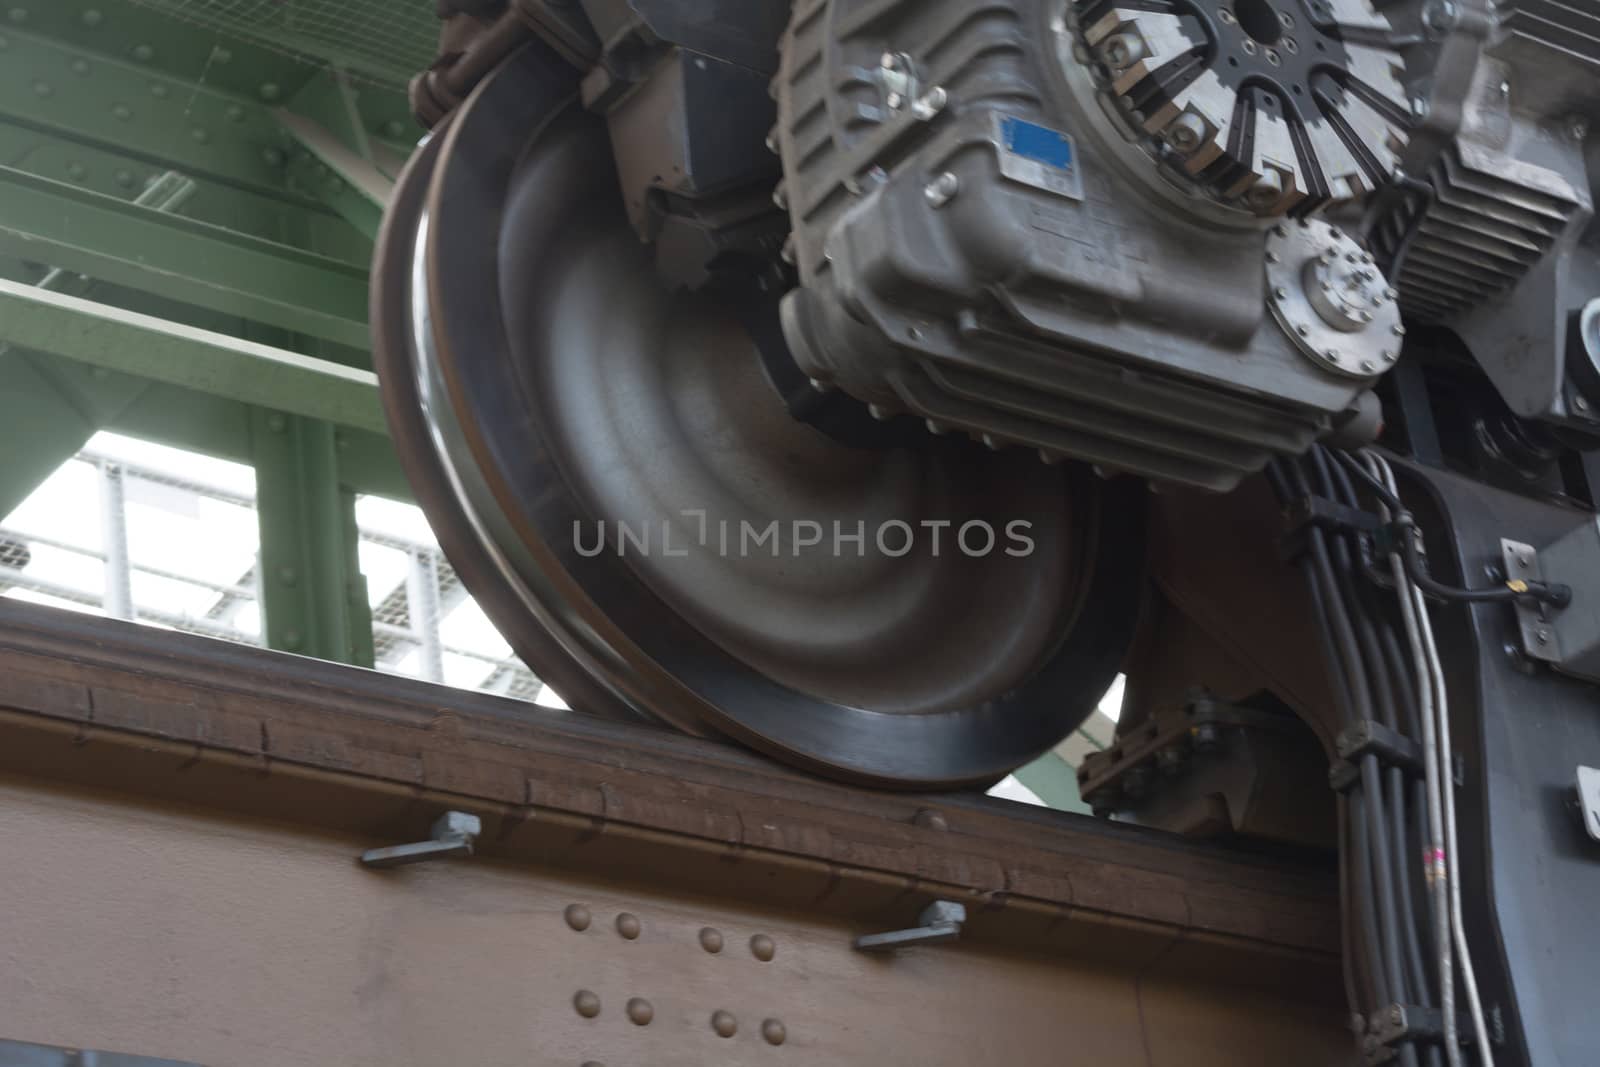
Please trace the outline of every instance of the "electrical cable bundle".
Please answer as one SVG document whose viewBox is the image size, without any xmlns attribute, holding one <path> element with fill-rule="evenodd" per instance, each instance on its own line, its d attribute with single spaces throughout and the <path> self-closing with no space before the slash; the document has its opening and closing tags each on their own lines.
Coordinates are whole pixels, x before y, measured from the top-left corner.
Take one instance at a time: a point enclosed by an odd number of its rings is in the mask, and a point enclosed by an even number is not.
<svg viewBox="0 0 1600 1067">
<path fill-rule="evenodd" d="M 1391 468 L 1381 455 L 1368 451 L 1357 458 L 1318 447 L 1301 461 L 1277 463 L 1268 473 L 1278 497 L 1293 513 L 1344 516 L 1346 521 L 1304 522 L 1297 561 L 1306 575 L 1341 727 L 1332 781 L 1338 792 L 1338 812 L 1346 990 L 1367 1061 L 1378 1062 L 1389 1051 L 1402 1067 L 1464 1067 L 1457 1015 L 1457 982 L 1464 991 L 1480 1065 L 1493 1067 L 1488 1034 L 1462 923 L 1447 693 L 1427 606 L 1427 597 L 1460 603 L 1533 597 L 1559 603 L 1571 593 L 1558 587 L 1515 585 L 1485 590 L 1456 589 L 1437 582 L 1425 573 L 1415 523 L 1401 501 Z M 1364 510 L 1357 483 L 1379 503 L 1376 518 Z M 1374 567 L 1374 552 L 1387 557 Z"/>
</svg>

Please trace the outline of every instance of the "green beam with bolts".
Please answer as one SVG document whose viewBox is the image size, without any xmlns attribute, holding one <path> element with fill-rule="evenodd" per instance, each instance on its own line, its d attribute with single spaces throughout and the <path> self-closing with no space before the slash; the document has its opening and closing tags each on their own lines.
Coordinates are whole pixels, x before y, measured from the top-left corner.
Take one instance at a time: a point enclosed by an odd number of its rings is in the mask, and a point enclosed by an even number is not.
<svg viewBox="0 0 1600 1067">
<path fill-rule="evenodd" d="M 365 317 L 368 272 L 360 266 L 175 215 L 6 167 L 0 167 L 0 251 L 116 284 L 356 347 L 367 345 Z"/>
<path fill-rule="evenodd" d="M 365 371 L 82 299 L 0 279 L 0 341 L 111 370 L 376 433 L 386 432 L 375 374 Z"/>
</svg>

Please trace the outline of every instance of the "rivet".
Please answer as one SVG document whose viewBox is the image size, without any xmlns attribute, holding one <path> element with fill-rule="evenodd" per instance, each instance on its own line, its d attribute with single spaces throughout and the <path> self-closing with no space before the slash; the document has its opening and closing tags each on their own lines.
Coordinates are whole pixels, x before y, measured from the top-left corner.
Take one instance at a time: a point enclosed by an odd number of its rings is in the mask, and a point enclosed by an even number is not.
<svg viewBox="0 0 1600 1067">
<path fill-rule="evenodd" d="M 238 105 L 234 104 L 229 106 L 226 110 L 225 114 L 228 119 L 233 122 L 239 122 L 243 120 L 245 116 L 244 109 Z"/>
<path fill-rule="evenodd" d="M 153 46 L 146 44 L 138 44 L 132 49 L 132 54 L 135 59 L 140 62 L 147 63 L 154 59 L 155 53 Z"/>
<path fill-rule="evenodd" d="M 158 99 L 164 99 L 168 97 L 170 90 L 165 84 L 159 83 L 155 83 L 150 86 L 150 92 L 152 96 Z"/>
<path fill-rule="evenodd" d="M 53 94 L 53 87 L 43 80 L 33 82 L 33 90 L 36 95 L 42 98 L 47 98 Z"/>
<path fill-rule="evenodd" d="M 1281 261 L 1281 256 L 1276 251 L 1269 251 L 1266 255 L 1267 263 L 1276 264 Z"/>
<path fill-rule="evenodd" d="M 699 932 L 699 943 L 706 952 L 713 954 L 717 954 L 721 952 L 724 946 L 724 939 L 721 932 L 711 927 L 704 927 Z"/>
<path fill-rule="evenodd" d="M 394 138 L 402 137 L 405 133 L 406 128 L 404 123 L 398 120 L 391 120 L 384 124 L 383 131 L 385 135 Z"/>
<path fill-rule="evenodd" d="M 1338 349 L 1329 348 L 1325 353 L 1329 361 L 1337 365 L 1341 360 L 1341 355 Z"/>
<path fill-rule="evenodd" d="M 635 997 L 628 1001 L 626 1007 L 626 1013 L 631 1022 L 639 1026 L 646 1026 L 653 1020 L 654 1012 L 653 1007 L 649 1001 L 643 998 Z"/>
<path fill-rule="evenodd" d="M 196 127 L 191 130 L 191 137 L 197 144 L 205 144 L 209 142 L 210 136 L 208 131 L 200 127 Z"/>
<path fill-rule="evenodd" d="M 597 1017 L 601 1011 L 601 1001 L 597 994 L 589 990 L 580 990 L 574 995 L 573 1002 L 574 1008 L 581 1017 L 591 1019 Z"/>
<path fill-rule="evenodd" d="M 283 152 L 279 149 L 270 147 L 263 150 L 262 154 L 262 160 L 270 167 L 276 168 L 283 166 L 285 160 Z"/>
<path fill-rule="evenodd" d="M 575 931 L 584 931 L 591 925 L 592 917 L 588 908 L 580 904 L 575 903 L 568 906 L 564 912 L 564 918 L 568 926 Z"/>
<path fill-rule="evenodd" d="M 99 9 L 93 8 L 88 8 L 80 15 L 80 20 L 84 26 L 91 28 L 99 26 L 103 20 L 103 14 Z"/>
<path fill-rule="evenodd" d="M 1396 336 L 1405 336 L 1407 332 L 1407 328 L 1402 324 L 1397 324 L 1392 329 L 1393 334 Z"/>
<path fill-rule="evenodd" d="M 732 1038 L 737 1033 L 737 1022 L 735 1017 L 730 1013 L 724 1010 L 717 1010 L 711 1017 L 711 1026 L 715 1033 L 722 1038 Z"/>
<path fill-rule="evenodd" d="M 297 584 L 298 580 L 298 573 L 293 567 L 282 567 L 279 572 L 279 578 L 284 585 L 293 586 Z"/>
<path fill-rule="evenodd" d="M 281 89 L 277 84 L 268 82 L 260 85 L 258 89 L 258 93 L 263 100 L 270 101 L 276 100 L 281 94 Z"/>
<path fill-rule="evenodd" d="M 769 935 L 757 934 L 750 939 L 750 948 L 754 957 L 762 962 L 770 962 L 775 956 L 775 943 Z"/>
<path fill-rule="evenodd" d="M 132 187 L 135 181 L 135 176 L 131 171 L 124 169 L 118 169 L 114 175 L 114 179 L 117 185 L 126 188 Z"/>
<path fill-rule="evenodd" d="M 284 416 L 277 413 L 273 413 L 268 418 L 267 423 L 269 430 L 275 433 L 280 433 L 284 431 L 286 427 L 286 420 Z"/>
<path fill-rule="evenodd" d="M 11 22 L 18 25 L 24 24 L 29 20 L 30 13 L 27 8 L 19 6 L 14 6 L 8 10 L 8 17 Z"/>
<path fill-rule="evenodd" d="M 284 633 L 284 644 L 287 651 L 296 651 L 301 647 L 302 641 L 302 636 L 299 630 L 291 628 Z"/>
<path fill-rule="evenodd" d="M 1382 359 L 1387 362 L 1395 362 L 1398 357 L 1392 350 L 1384 350 L 1381 354 Z"/>
<path fill-rule="evenodd" d="M 920 809 L 914 816 L 912 820 L 913 824 L 919 827 L 939 831 L 946 831 L 950 828 L 944 814 L 932 809 Z"/>
<path fill-rule="evenodd" d="M 0 36 L 0 51 L 4 51 L 8 49 L 10 44 L 9 39 L 3 36 Z"/>
<path fill-rule="evenodd" d="M 233 53 L 225 47 L 218 46 L 213 48 L 211 55 L 212 62 L 216 64 L 223 65 L 230 63 L 233 58 Z"/>
<path fill-rule="evenodd" d="M 786 1040 L 786 1028 L 780 1021 L 774 1018 L 770 1018 L 763 1021 L 761 1029 L 762 1035 L 769 1045 L 781 1046 Z"/>
<path fill-rule="evenodd" d="M 640 935 L 642 928 L 640 920 L 634 915 L 630 913 L 621 913 L 616 918 L 615 925 L 618 932 L 625 940 L 636 940 Z"/>
<path fill-rule="evenodd" d="M 67 171 L 69 178 L 75 181 L 81 181 L 86 175 L 86 170 L 83 164 L 74 162 L 68 164 Z"/>
<path fill-rule="evenodd" d="M 1283 286 L 1275 287 L 1274 294 L 1278 300 L 1284 300 L 1288 298 L 1289 292 L 1287 288 Z"/>
<path fill-rule="evenodd" d="M 1310 327 L 1304 323 L 1296 325 L 1295 329 L 1298 335 L 1302 337 L 1307 337 L 1310 333 Z"/>
<path fill-rule="evenodd" d="M 75 58 L 69 65 L 70 69 L 75 73 L 81 75 L 87 75 L 90 70 L 90 66 L 86 59 L 80 58 Z"/>
<path fill-rule="evenodd" d="M 1368 361 L 1364 361 L 1361 365 L 1361 369 L 1366 372 L 1370 373 L 1376 370 L 1376 364 L 1370 360 Z"/>
</svg>

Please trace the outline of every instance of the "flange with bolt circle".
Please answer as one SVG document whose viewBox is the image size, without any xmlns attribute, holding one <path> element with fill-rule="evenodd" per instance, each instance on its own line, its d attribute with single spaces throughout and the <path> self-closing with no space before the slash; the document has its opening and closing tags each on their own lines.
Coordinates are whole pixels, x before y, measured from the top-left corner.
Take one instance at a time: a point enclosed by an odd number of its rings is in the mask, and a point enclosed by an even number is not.
<svg viewBox="0 0 1600 1067">
<path fill-rule="evenodd" d="M 1405 331 L 1395 293 L 1364 249 L 1341 231 L 1322 220 L 1303 220 L 1275 225 L 1268 235 L 1265 262 L 1268 304 L 1277 323 L 1306 357 L 1330 373 L 1356 379 L 1371 379 L 1389 370 L 1398 360 Z"/>
</svg>

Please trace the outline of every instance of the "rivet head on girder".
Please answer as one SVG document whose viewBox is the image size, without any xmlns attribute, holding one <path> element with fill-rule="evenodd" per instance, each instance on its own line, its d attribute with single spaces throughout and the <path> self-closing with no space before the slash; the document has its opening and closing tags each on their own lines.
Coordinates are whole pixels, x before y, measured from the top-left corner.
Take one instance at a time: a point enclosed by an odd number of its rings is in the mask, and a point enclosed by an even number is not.
<svg viewBox="0 0 1600 1067">
<path fill-rule="evenodd" d="M 90 28 L 94 28 L 100 25 L 103 21 L 103 14 L 98 8 L 88 8 L 80 15 L 80 20 L 83 25 Z"/>
<path fill-rule="evenodd" d="M 70 179 L 74 181 L 82 181 L 85 177 L 87 173 L 86 169 L 83 164 L 76 162 L 68 163 L 67 172 Z"/>
<path fill-rule="evenodd" d="M 263 150 L 262 155 L 263 162 L 270 167 L 276 168 L 284 166 L 285 158 L 283 152 L 276 148 L 269 147 Z"/>
<path fill-rule="evenodd" d="M 724 938 L 720 931 L 710 927 L 703 927 L 699 933 L 699 943 L 706 952 L 713 954 L 717 954 L 721 952 L 724 946 Z"/>
<path fill-rule="evenodd" d="M 233 53 L 225 47 L 218 46 L 213 48 L 211 55 L 211 60 L 214 64 L 223 65 L 230 63 L 233 58 Z"/>
<path fill-rule="evenodd" d="M 384 135 L 393 138 L 399 138 L 405 135 L 406 128 L 405 124 L 398 120 L 391 120 L 384 124 L 382 131 Z"/>
<path fill-rule="evenodd" d="M 948 821 L 942 813 L 932 809 L 920 809 L 914 816 L 912 821 L 914 825 L 926 829 L 945 831 L 949 829 Z"/>
<path fill-rule="evenodd" d="M 630 913 L 620 913 L 615 920 L 616 931 L 625 939 L 634 940 L 638 938 L 642 930 L 642 925 L 638 917 Z"/>
<path fill-rule="evenodd" d="M 299 630 L 291 628 L 285 631 L 283 638 L 285 650 L 293 652 L 301 649 L 303 638 Z"/>
<path fill-rule="evenodd" d="M 597 994 L 589 990 L 580 990 L 573 996 L 573 1007 L 582 1018 L 593 1019 L 601 1013 L 601 1001 Z"/>
<path fill-rule="evenodd" d="M 68 67 L 75 73 L 81 75 L 87 75 L 90 70 L 90 65 L 87 60 L 80 57 L 72 60 Z"/>
<path fill-rule="evenodd" d="M 4 51 L 8 49 L 10 45 L 9 39 L 3 36 L 0 36 L 0 51 Z"/>
<path fill-rule="evenodd" d="M 135 46 L 132 50 L 132 54 L 133 58 L 142 63 L 147 63 L 152 61 L 155 56 L 155 51 L 154 47 L 148 44 L 141 43 Z"/>
<path fill-rule="evenodd" d="M 150 86 L 150 94 L 157 99 L 164 99 L 168 97 L 170 92 L 169 88 L 165 84 L 159 83 L 155 83 Z"/>
<path fill-rule="evenodd" d="M 770 962 L 775 956 L 775 943 L 769 935 L 757 934 L 750 939 L 750 947 L 753 957 L 762 962 Z"/>
<path fill-rule="evenodd" d="M 236 104 L 228 107 L 225 113 L 230 122 L 239 122 L 243 120 L 245 116 L 245 112 L 243 108 Z"/>
<path fill-rule="evenodd" d="M 763 1021 L 761 1031 L 764 1039 L 769 1045 L 780 1046 L 785 1042 L 787 1034 L 784 1024 L 776 1019 L 770 1018 Z"/>
<path fill-rule="evenodd" d="M 30 14 L 29 10 L 25 7 L 19 6 L 12 6 L 8 12 L 8 18 L 14 24 L 20 25 L 24 24 L 29 20 Z"/>
<path fill-rule="evenodd" d="M 731 1013 L 724 1010 L 717 1010 L 711 1017 L 711 1025 L 714 1032 L 719 1036 L 726 1039 L 734 1037 L 737 1032 L 737 1020 Z"/>
<path fill-rule="evenodd" d="M 207 144 L 210 140 L 210 135 L 208 131 L 200 127 L 196 127 L 191 130 L 191 139 L 200 144 Z"/>
<path fill-rule="evenodd" d="M 583 932 L 591 926 L 592 917 L 589 909 L 583 905 L 574 903 L 568 906 L 564 912 L 564 918 L 568 926 L 575 931 Z"/>
<path fill-rule="evenodd" d="M 34 82 L 32 87 L 35 95 L 41 98 L 47 98 L 53 95 L 54 89 L 50 84 L 41 80 Z"/>
<path fill-rule="evenodd" d="M 117 185 L 124 188 L 130 188 L 134 185 L 135 177 L 131 171 L 124 169 L 118 169 L 114 175 L 114 179 Z"/>
<path fill-rule="evenodd" d="M 634 997 L 627 1002 L 626 1011 L 629 1020 L 638 1026 L 647 1026 L 654 1018 L 654 1009 L 650 1002 L 644 998 Z"/>
<path fill-rule="evenodd" d="M 258 89 L 258 93 L 261 98 L 266 101 L 272 101 L 277 99 L 281 94 L 281 88 L 275 83 L 268 82 L 260 85 Z"/>
</svg>

